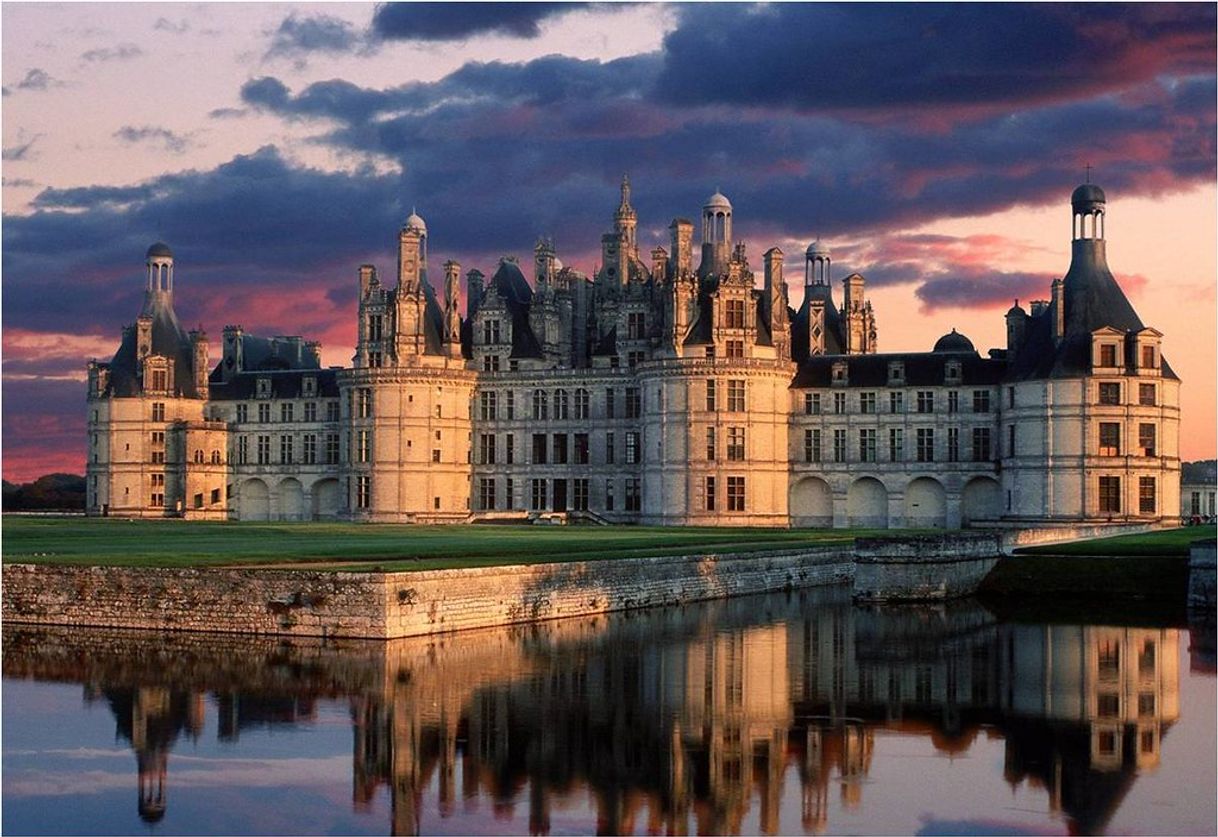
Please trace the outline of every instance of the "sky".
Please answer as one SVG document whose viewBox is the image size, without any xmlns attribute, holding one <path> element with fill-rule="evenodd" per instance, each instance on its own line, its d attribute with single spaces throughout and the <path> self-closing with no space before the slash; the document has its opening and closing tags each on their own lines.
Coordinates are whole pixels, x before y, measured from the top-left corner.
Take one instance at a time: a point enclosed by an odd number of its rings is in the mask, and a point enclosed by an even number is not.
<svg viewBox="0 0 1218 837">
<path fill-rule="evenodd" d="M 1003 312 L 1016 300 L 1044 299 L 1070 262 L 1070 192 L 1088 177 L 1107 191 L 1108 263 L 1144 322 L 1164 332 L 1164 354 L 1183 380 L 1182 458 L 1215 457 L 1216 305 L 1216 24 L 1214 4 L 843 5 L 829 4 L 90 4 L 7 3 L 0 7 L 3 147 L 2 312 L 3 478 L 21 482 L 52 471 L 84 472 L 87 360 L 108 360 L 141 307 L 144 252 L 157 239 L 175 250 L 175 306 L 184 327 L 203 326 L 217 346 L 226 323 L 263 335 L 298 334 L 322 342 L 324 363 L 348 366 L 354 345 L 358 264 L 369 261 L 391 276 L 398 228 L 413 208 L 428 222 L 431 258 L 490 273 L 504 254 L 528 261 L 538 236 L 551 236 L 564 263 L 591 274 L 628 172 L 643 251 L 667 242 L 672 217 L 697 217 L 707 196 L 719 188 L 734 205 L 734 237 L 745 242 L 755 271 L 771 245 L 786 252 L 793 305 L 802 300 L 802 252 L 817 237 L 832 249 L 835 279 L 862 272 L 876 311 L 880 351 L 924 351 L 952 327 L 968 335 L 981 351 L 1006 345 Z"/>
</svg>

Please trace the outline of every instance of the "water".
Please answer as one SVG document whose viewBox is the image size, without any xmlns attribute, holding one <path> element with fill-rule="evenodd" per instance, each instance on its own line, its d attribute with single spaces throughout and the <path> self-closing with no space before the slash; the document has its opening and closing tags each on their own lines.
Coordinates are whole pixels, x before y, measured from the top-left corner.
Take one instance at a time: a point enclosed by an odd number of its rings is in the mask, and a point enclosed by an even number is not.
<svg viewBox="0 0 1218 837">
<path fill-rule="evenodd" d="M 393 643 L 333 642 L 97 631 L 3 629 L 3 829 L 5 833 L 104 834 L 524 833 L 1215 834 L 1215 684 L 1212 627 L 1196 633 L 1153 616 L 1003 615 L 969 601 L 946 607 L 855 608 L 841 589 L 820 590 Z"/>
</svg>

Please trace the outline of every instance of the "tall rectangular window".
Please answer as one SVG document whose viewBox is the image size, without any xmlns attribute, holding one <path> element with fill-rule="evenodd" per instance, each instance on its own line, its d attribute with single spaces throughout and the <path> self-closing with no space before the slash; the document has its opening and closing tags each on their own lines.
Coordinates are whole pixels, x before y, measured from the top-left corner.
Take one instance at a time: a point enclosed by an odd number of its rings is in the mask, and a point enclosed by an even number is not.
<svg viewBox="0 0 1218 837">
<path fill-rule="evenodd" d="M 615 433 L 611 431 L 606 433 L 605 456 L 605 460 L 606 464 L 615 464 Z"/>
<path fill-rule="evenodd" d="M 1138 444 L 1141 455 L 1147 457 L 1153 457 L 1157 455 L 1156 435 L 1156 426 L 1152 423 L 1139 423 Z"/>
<path fill-rule="evenodd" d="M 745 489 L 745 477 L 741 476 L 729 476 L 727 479 L 727 497 L 728 511 L 741 512 L 745 511 L 746 502 Z"/>
<path fill-rule="evenodd" d="M 491 345 L 500 343 L 500 321 L 496 319 L 488 319 L 483 322 L 483 343 Z"/>
<path fill-rule="evenodd" d="M 493 510 L 495 507 L 495 478 L 479 478 L 479 508 L 483 510 Z"/>
<path fill-rule="evenodd" d="M 743 300 L 728 300 L 726 303 L 726 327 L 734 329 L 743 329 L 745 326 L 745 306 Z"/>
<path fill-rule="evenodd" d="M 314 401 L 304 402 L 303 409 L 303 420 L 306 422 L 317 422 L 317 402 Z"/>
<path fill-rule="evenodd" d="M 532 417 L 535 421 L 548 419 L 548 398 L 547 394 L 544 390 L 538 389 L 532 393 Z"/>
<path fill-rule="evenodd" d="M 859 434 L 860 460 L 864 462 L 876 462 L 877 432 L 875 429 L 860 429 Z"/>
<path fill-rule="evenodd" d="M 1155 357 L 1155 348 L 1152 346 L 1141 346 L 1141 361 L 1140 366 L 1144 368 L 1153 368 L 1156 366 Z"/>
<path fill-rule="evenodd" d="M 505 435 L 505 460 L 506 464 L 514 464 L 515 456 L 515 446 L 514 442 L 515 438 L 514 434 L 509 433 Z"/>
<path fill-rule="evenodd" d="M 326 464 L 337 464 L 339 461 L 340 438 L 338 433 L 328 433 L 325 438 L 326 450 L 325 449 Z"/>
<path fill-rule="evenodd" d="M 576 420 L 587 419 L 590 417 L 590 395 L 587 389 L 580 388 L 575 391 L 574 407 Z"/>
<path fill-rule="evenodd" d="M 1103 367 L 1115 367 L 1117 364 L 1117 347 L 1113 344 L 1106 343 L 1100 345 L 1100 365 Z"/>
<path fill-rule="evenodd" d="M 515 507 L 514 492 L 514 478 L 505 478 L 504 483 L 505 492 L 504 509 L 511 509 Z"/>
<path fill-rule="evenodd" d="M 292 436 L 288 435 L 284 435 L 280 436 L 281 446 L 280 463 L 289 464 L 293 463 L 294 453 L 294 440 Z"/>
<path fill-rule="evenodd" d="M 877 412 L 876 405 L 876 393 L 872 392 L 864 392 L 859 395 L 860 401 L 860 412 L 864 414 L 873 414 Z"/>
<path fill-rule="evenodd" d="M 804 434 L 804 454 L 805 462 L 821 462 L 821 429 L 805 429 Z"/>
<path fill-rule="evenodd" d="M 543 433 L 532 434 L 532 464 L 547 464 L 547 435 Z"/>
<path fill-rule="evenodd" d="M 239 423 L 244 423 L 248 422 L 248 404 L 238 404 L 236 407 L 236 421 Z"/>
<path fill-rule="evenodd" d="M 973 428 L 972 433 L 972 461 L 990 461 L 992 457 L 991 436 L 991 432 L 990 428 Z"/>
<path fill-rule="evenodd" d="M 515 420 L 515 391 L 510 390 L 505 393 L 505 404 L 506 418 L 509 420 Z"/>
<path fill-rule="evenodd" d="M 479 462 L 483 464 L 495 464 L 496 460 L 496 439 L 495 434 L 484 434 L 479 434 Z"/>
<path fill-rule="evenodd" d="M 847 397 L 845 392 L 835 392 L 833 395 L 833 401 L 834 407 L 833 412 L 836 414 L 845 414 L 847 411 Z"/>
<path fill-rule="evenodd" d="M 645 314 L 640 312 L 630 312 L 627 317 L 628 331 L 628 339 L 633 340 L 643 339 L 646 337 Z"/>
<path fill-rule="evenodd" d="M 336 400 L 326 402 L 326 422 L 336 422 L 340 420 L 340 403 Z"/>
<path fill-rule="evenodd" d="M 744 461 L 745 457 L 745 428 L 741 427 L 728 427 L 727 458 L 730 461 Z"/>
<path fill-rule="evenodd" d="M 589 433 L 576 433 L 574 436 L 574 460 L 575 464 L 589 464 L 590 460 L 589 449 L 590 451 L 589 438 Z"/>
<path fill-rule="evenodd" d="M 267 403 L 258 403 L 258 421 L 261 423 L 269 423 L 271 420 L 271 405 Z"/>
<path fill-rule="evenodd" d="M 370 508 L 370 476 L 366 475 L 357 477 L 357 507 L 363 509 Z"/>
<path fill-rule="evenodd" d="M 361 388 L 358 392 L 357 406 L 359 418 L 364 418 L 371 417 L 373 408 L 372 405 L 372 390 L 369 388 Z"/>
<path fill-rule="evenodd" d="M 248 442 L 249 440 L 247 436 L 240 436 L 238 439 L 237 463 L 242 465 L 247 464 L 248 460 L 249 448 Z"/>
<path fill-rule="evenodd" d="M 918 413 L 930 413 L 934 412 L 934 391 L 918 391 L 916 395 L 916 407 Z"/>
<path fill-rule="evenodd" d="M 716 477 L 708 475 L 705 479 L 705 507 L 707 511 L 716 511 Z"/>
<path fill-rule="evenodd" d="M 717 457 L 717 428 L 709 425 L 706 429 L 706 459 L 713 462 Z"/>
<path fill-rule="evenodd" d="M 271 454 L 271 437 L 268 435 L 259 435 L 257 438 L 257 460 L 258 464 L 270 464 Z"/>
<path fill-rule="evenodd" d="M 615 504 L 614 481 L 610 479 L 606 480 L 605 489 L 605 511 L 615 511 Z"/>
<path fill-rule="evenodd" d="M 847 438 L 845 429 L 835 429 L 833 432 L 833 461 L 837 463 L 845 462 L 847 457 Z"/>
<path fill-rule="evenodd" d="M 625 433 L 625 460 L 627 464 L 637 464 L 639 461 L 639 434 L 633 431 Z"/>
<path fill-rule="evenodd" d="M 484 421 L 491 421 L 496 418 L 497 410 L 497 393 L 493 391 L 486 391 L 479 394 L 479 418 Z"/>
<path fill-rule="evenodd" d="M 1098 452 L 1100 456 L 1119 456 L 1121 452 L 1120 447 L 1120 424 L 1115 422 L 1100 422 L 1099 427 L 1099 448 Z"/>
<path fill-rule="evenodd" d="M 587 511 L 589 507 L 589 480 L 586 478 L 576 478 L 572 480 L 573 486 L 573 509 L 576 511 Z"/>
<path fill-rule="evenodd" d="M 959 411 L 959 392 L 955 390 L 948 391 L 948 413 L 955 413 Z"/>
<path fill-rule="evenodd" d="M 1120 383 L 1100 383 L 1098 386 L 1098 400 L 1100 405 L 1118 405 L 1121 403 L 1120 394 Z"/>
<path fill-rule="evenodd" d="M 954 427 L 947 430 L 947 457 L 949 462 L 955 462 L 959 461 L 959 429 Z"/>
<path fill-rule="evenodd" d="M 370 432 L 366 430 L 359 430 L 357 436 L 357 462 L 366 463 L 370 461 Z"/>
<path fill-rule="evenodd" d="M 744 342 L 740 340 L 726 340 L 726 356 L 729 358 L 744 358 Z"/>
<path fill-rule="evenodd" d="M 1121 512 L 1121 477 L 1109 476 L 1100 476 L 1098 480 L 1099 484 L 1099 512 L 1112 514 Z"/>
<path fill-rule="evenodd" d="M 532 479 L 530 482 L 531 486 L 530 509 L 536 511 L 545 510 L 547 503 L 547 480 L 543 479 Z"/>
<path fill-rule="evenodd" d="M 728 411 L 733 412 L 742 412 L 746 410 L 745 401 L 745 380 L 728 380 Z"/>
<path fill-rule="evenodd" d="M 903 461 L 904 457 L 903 445 L 904 439 L 903 428 L 891 428 L 889 432 L 889 439 L 890 461 L 897 462 Z"/>
<path fill-rule="evenodd" d="M 1156 389 L 1154 384 L 1144 384 L 1139 384 L 1139 404 L 1143 406 L 1154 406 L 1156 403 Z"/>
<path fill-rule="evenodd" d="M 1016 446 L 1017 438 L 1016 425 L 1011 423 L 1008 427 L 1008 438 L 1007 455 L 1012 457 L 1016 455 Z"/>
<path fill-rule="evenodd" d="M 899 414 L 904 412 L 904 393 L 900 391 L 892 391 L 890 394 L 890 413 L 895 414 Z"/>
<path fill-rule="evenodd" d="M 611 419 L 615 417 L 615 390 L 611 388 L 606 390 L 606 406 L 605 417 Z"/>
<path fill-rule="evenodd" d="M 916 431 L 916 461 L 921 462 L 932 462 L 935 460 L 934 451 L 934 428 L 918 428 Z"/>
<path fill-rule="evenodd" d="M 625 392 L 625 406 L 627 418 L 638 418 L 641 414 L 641 390 L 637 387 L 628 387 Z"/>
<path fill-rule="evenodd" d="M 568 434 L 563 433 L 553 434 L 552 447 L 554 464 L 568 464 Z"/>
<path fill-rule="evenodd" d="M 640 480 L 637 478 L 630 478 L 625 481 L 625 510 L 629 512 L 637 512 L 641 510 L 641 495 Z"/>
<path fill-rule="evenodd" d="M 567 420 L 569 417 L 569 395 L 566 390 L 560 388 L 555 391 L 554 398 L 554 418 L 560 420 Z"/>
<path fill-rule="evenodd" d="M 991 403 L 990 392 L 985 390 L 975 390 L 973 393 L 973 413 L 986 413 L 990 412 L 990 405 Z"/>
<path fill-rule="evenodd" d="M 1156 491 L 1156 477 L 1139 477 L 1139 511 L 1143 514 L 1151 514 L 1155 513 L 1157 504 Z"/>
<path fill-rule="evenodd" d="M 804 408 L 805 414 L 814 415 L 821 413 L 821 401 L 819 393 L 809 393 L 804 394 Z"/>
<path fill-rule="evenodd" d="M 294 421 L 294 403 L 281 403 L 281 412 L 280 421 L 286 423 Z"/>
<path fill-rule="evenodd" d="M 317 438 L 315 434 L 304 434 L 303 441 L 302 462 L 305 464 L 315 464 L 317 460 Z"/>
<path fill-rule="evenodd" d="M 165 404 L 162 402 L 154 402 L 151 406 L 151 415 L 152 421 L 165 421 Z"/>
<path fill-rule="evenodd" d="M 706 407 L 706 411 L 713 412 L 717 410 L 717 398 L 716 383 L 715 379 L 707 379 L 706 384 L 706 397 L 705 401 Z"/>
</svg>

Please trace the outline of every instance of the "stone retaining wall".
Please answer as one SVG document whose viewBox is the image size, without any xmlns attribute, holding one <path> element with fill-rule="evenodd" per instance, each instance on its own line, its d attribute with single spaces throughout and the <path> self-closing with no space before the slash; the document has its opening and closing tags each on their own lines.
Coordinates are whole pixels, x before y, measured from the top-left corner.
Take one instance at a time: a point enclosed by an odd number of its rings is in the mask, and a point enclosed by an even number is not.
<svg viewBox="0 0 1218 837">
<path fill-rule="evenodd" d="M 8 565 L 3 570 L 3 619 L 15 623 L 341 637 L 394 638 L 598 613 L 848 582 L 854 570 L 849 549 L 825 548 L 736 554 L 612 560 L 401 573 L 360 573 L 257 569 L 145 569 L 51 565 Z"/>
<path fill-rule="evenodd" d="M 856 543 L 856 563 L 853 594 L 860 601 L 909 601 L 938 600 L 971 595 L 1002 556 L 1002 535 L 990 532 L 953 535 L 858 539 Z"/>
</svg>

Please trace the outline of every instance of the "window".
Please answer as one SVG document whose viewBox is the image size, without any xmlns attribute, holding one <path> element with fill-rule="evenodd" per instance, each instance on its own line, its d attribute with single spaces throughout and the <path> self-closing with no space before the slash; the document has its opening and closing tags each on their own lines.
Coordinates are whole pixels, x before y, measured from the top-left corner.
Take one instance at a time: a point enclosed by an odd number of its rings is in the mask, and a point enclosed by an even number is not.
<svg viewBox="0 0 1218 837">
<path fill-rule="evenodd" d="M 567 464 L 568 460 L 568 435 L 564 433 L 552 435 L 553 464 Z"/>
<path fill-rule="evenodd" d="M 368 317 L 368 341 L 380 341 L 383 337 L 383 316 L 374 314 Z"/>
<path fill-rule="evenodd" d="M 575 478 L 573 481 L 573 509 L 577 511 L 587 511 L 589 507 L 589 480 L 586 478 Z"/>
<path fill-rule="evenodd" d="M 484 421 L 490 421 L 496 419 L 497 409 L 497 393 L 492 391 L 479 393 L 479 418 Z"/>
<path fill-rule="evenodd" d="M 374 368 L 378 368 L 382 366 L 383 362 L 383 354 L 379 351 L 368 351 L 368 366 Z"/>
<path fill-rule="evenodd" d="M 638 418 L 641 414 L 641 407 L 642 401 L 640 388 L 636 387 L 627 387 L 625 393 L 625 406 L 627 418 Z"/>
<path fill-rule="evenodd" d="M 707 345 L 704 349 L 704 354 L 705 358 L 713 360 L 716 356 L 715 349 L 714 345 Z"/>
<path fill-rule="evenodd" d="M 151 480 L 151 484 L 154 488 L 158 487 L 163 488 L 165 481 L 165 475 L 162 473 L 155 473 L 150 475 Z"/>
<path fill-rule="evenodd" d="M 432 448 L 432 457 L 431 461 L 434 463 L 440 463 L 442 458 L 442 453 L 441 449 L 437 448 Z"/>
<path fill-rule="evenodd" d="M 904 412 L 904 393 L 899 391 L 890 392 L 890 413 L 895 414 L 899 414 Z"/>
<path fill-rule="evenodd" d="M 244 423 L 248 422 L 248 405 L 244 404 L 238 404 L 236 407 L 236 421 L 239 423 Z"/>
<path fill-rule="evenodd" d="M 726 356 L 729 358 L 744 358 L 744 342 L 739 340 L 726 340 Z"/>
<path fill-rule="evenodd" d="M 806 429 L 804 432 L 804 460 L 809 463 L 821 461 L 821 429 Z"/>
<path fill-rule="evenodd" d="M 821 401 L 819 393 L 805 393 L 804 398 L 804 412 L 808 415 L 816 415 L 821 413 Z"/>
<path fill-rule="evenodd" d="M 842 392 L 835 392 L 833 396 L 834 407 L 833 412 L 836 414 L 844 414 L 847 410 L 847 404 L 846 393 Z"/>
<path fill-rule="evenodd" d="M 565 389 L 557 389 L 554 395 L 554 419 L 567 420 L 569 417 L 569 395 Z"/>
<path fill-rule="evenodd" d="M 717 429 L 713 426 L 706 427 L 706 459 L 713 462 L 717 457 Z"/>
<path fill-rule="evenodd" d="M 1138 670 L 1140 677 L 1153 676 L 1156 668 L 1156 645 L 1154 640 L 1147 639 L 1143 641 L 1143 646 L 1138 655 Z"/>
<path fill-rule="evenodd" d="M 326 446 L 325 460 L 327 464 L 337 464 L 339 461 L 339 434 L 335 433 L 326 434 L 325 440 Z"/>
<path fill-rule="evenodd" d="M 268 403 L 258 403 L 258 421 L 261 423 L 269 423 L 271 420 L 271 405 Z"/>
<path fill-rule="evenodd" d="M 615 464 L 615 434 L 612 432 L 606 432 L 605 459 L 606 464 Z"/>
<path fill-rule="evenodd" d="M 479 462 L 483 464 L 495 464 L 496 460 L 496 438 L 494 434 L 488 434 L 484 433 L 479 435 Z"/>
<path fill-rule="evenodd" d="M 291 403 L 281 403 L 281 410 L 280 421 L 285 423 L 294 421 L 294 405 Z"/>
<path fill-rule="evenodd" d="M 727 447 L 727 459 L 730 461 L 744 461 L 745 457 L 745 429 L 742 427 L 729 427 L 727 432 L 728 434 Z"/>
<path fill-rule="evenodd" d="M 1013 409 L 1016 405 L 1016 399 L 1015 388 L 1012 386 L 1007 388 L 1008 400 L 1008 407 Z"/>
<path fill-rule="evenodd" d="M 248 461 L 248 437 L 244 436 L 240 436 L 238 439 L 238 449 L 237 456 L 238 464 L 245 465 Z"/>
<path fill-rule="evenodd" d="M 271 382 L 269 378 L 261 377 L 256 379 L 256 397 L 261 398 L 269 398 L 272 393 Z"/>
<path fill-rule="evenodd" d="M 716 511 L 716 477 L 708 475 L 705 479 L 705 507 L 707 511 Z"/>
<path fill-rule="evenodd" d="M 890 461 L 896 462 L 903 461 L 904 456 L 903 449 L 903 428 L 892 428 L 889 432 L 889 439 Z"/>
<path fill-rule="evenodd" d="M 1139 423 L 1138 444 L 1142 456 L 1148 457 L 1152 457 L 1156 456 L 1156 426 L 1151 423 Z"/>
<path fill-rule="evenodd" d="M 934 391 L 918 391 L 916 395 L 917 400 L 916 403 L 918 413 L 934 413 Z"/>
<path fill-rule="evenodd" d="M 500 359 L 499 355 L 484 355 L 482 359 L 483 367 L 483 372 L 496 372 L 500 371 Z"/>
<path fill-rule="evenodd" d="M 728 411 L 733 412 L 741 412 L 745 411 L 745 380 L 728 380 Z"/>
<path fill-rule="evenodd" d="M 574 436 L 574 444 L 575 464 L 589 464 L 590 460 L 590 454 L 589 433 L 576 433 Z"/>
<path fill-rule="evenodd" d="M 367 475 L 361 475 L 356 479 L 357 489 L 357 508 L 366 509 L 370 507 L 370 494 L 371 478 Z"/>
<path fill-rule="evenodd" d="M 645 314 L 640 312 L 633 312 L 628 314 L 627 319 L 627 328 L 628 339 L 633 340 L 643 339 L 646 337 L 645 318 Z"/>
<path fill-rule="evenodd" d="M 1143 514 L 1154 514 L 1156 510 L 1156 477 L 1139 477 L 1139 511 Z"/>
<path fill-rule="evenodd" d="M 315 464 L 317 460 L 317 438 L 315 434 L 305 434 L 303 438 L 302 461 L 305 464 Z"/>
<path fill-rule="evenodd" d="M 358 391 L 357 403 L 358 417 L 365 418 L 372 416 L 372 390 L 369 388 L 363 388 Z"/>
<path fill-rule="evenodd" d="M 1121 403 L 1119 383 L 1100 383 L 1098 386 L 1099 404 L 1104 405 L 1118 405 Z"/>
<path fill-rule="evenodd" d="M 151 462 L 155 464 L 164 464 L 165 460 L 165 452 L 162 450 L 158 451 L 153 451 L 151 454 Z"/>
<path fill-rule="evenodd" d="M 646 359 L 646 352 L 636 350 L 627 352 L 627 361 L 629 369 L 634 369 Z"/>
<path fill-rule="evenodd" d="M 1141 361 L 1140 365 L 1144 368 L 1152 368 L 1156 367 L 1155 346 L 1141 346 Z"/>
<path fill-rule="evenodd" d="M 986 413 L 990 412 L 990 392 L 985 390 L 975 390 L 973 393 L 973 413 Z"/>
<path fill-rule="evenodd" d="M 533 420 L 546 420 L 548 417 L 548 397 L 545 391 L 539 389 L 533 391 L 532 398 L 532 416 Z"/>
<path fill-rule="evenodd" d="M 326 419 L 327 422 L 336 422 L 340 420 L 340 404 L 336 401 L 327 402 Z"/>
<path fill-rule="evenodd" d="M 1100 345 L 1100 366 L 1105 367 L 1116 367 L 1117 363 L 1117 347 L 1113 344 L 1106 343 Z"/>
<path fill-rule="evenodd" d="M 505 460 L 506 464 L 514 464 L 515 456 L 514 434 L 508 433 L 505 437 Z"/>
<path fill-rule="evenodd" d="M 216 504 L 220 502 L 221 498 L 221 493 L 219 488 L 213 489 L 210 493 L 210 504 Z"/>
<path fill-rule="evenodd" d="M 271 448 L 271 437 L 268 435 L 259 435 L 257 438 L 257 464 L 269 464 L 271 456 L 270 452 Z"/>
<path fill-rule="evenodd" d="M 366 463 L 370 461 L 370 433 L 366 430 L 360 430 L 357 434 L 357 462 Z"/>
<path fill-rule="evenodd" d="M 640 480 L 637 478 L 630 478 L 625 481 L 625 510 L 629 512 L 637 512 L 641 510 L 641 499 Z"/>
<path fill-rule="evenodd" d="M 955 462 L 959 461 L 959 428 L 948 428 L 947 433 L 947 458 L 949 462 Z"/>
<path fill-rule="evenodd" d="M 729 512 L 741 512 L 745 511 L 745 478 L 742 476 L 729 476 L 727 479 L 727 503 Z"/>
<path fill-rule="evenodd" d="M 955 413 L 959 411 L 959 394 L 957 390 L 948 391 L 948 413 Z"/>
<path fill-rule="evenodd" d="M 547 503 L 547 481 L 544 479 L 532 479 L 530 482 L 531 487 L 530 508 L 536 511 L 545 510 Z"/>
<path fill-rule="evenodd" d="M 614 511 L 615 507 L 614 486 L 613 480 L 606 480 L 605 489 L 605 507 L 606 511 Z"/>
<path fill-rule="evenodd" d="M 921 462 L 932 462 L 935 460 L 934 451 L 934 428 L 918 428 L 916 431 L 916 461 Z"/>
<path fill-rule="evenodd" d="M 217 465 L 222 464 L 221 454 L 219 450 L 213 450 L 211 454 L 211 464 Z"/>
<path fill-rule="evenodd" d="M 859 395 L 860 403 L 860 412 L 864 414 L 873 414 L 877 412 L 876 405 L 876 393 L 872 392 L 864 392 Z"/>
<path fill-rule="evenodd" d="M 833 432 L 833 462 L 840 463 L 846 461 L 847 451 L 846 429 L 835 429 Z"/>
<path fill-rule="evenodd" d="M 1016 444 L 1017 438 L 1016 429 L 1016 425 L 1012 424 L 1008 426 L 1008 456 L 1015 456 L 1016 452 Z"/>
<path fill-rule="evenodd" d="M 496 319 L 487 319 L 482 322 L 483 345 L 492 345 L 500 343 L 500 321 Z"/>
<path fill-rule="evenodd" d="M 743 329 L 745 326 L 745 308 L 743 300 L 728 300 L 726 303 L 726 328 Z"/>
<path fill-rule="evenodd" d="M 860 429 L 859 434 L 860 460 L 864 462 L 875 462 L 876 458 L 877 438 L 876 440 L 877 431 L 874 429 Z"/>
<path fill-rule="evenodd" d="M 303 420 L 306 422 L 316 422 L 317 418 L 317 406 L 316 402 L 310 401 L 303 404 Z"/>
<path fill-rule="evenodd" d="M 578 420 L 590 418 L 590 396 L 588 390 L 580 388 L 575 391 L 574 398 L 574 418 Z"/>
<path fill-rule="evenodd" d="M 165 502 L 164 495 L 163 493 L 153 493 L 150 498 L 150 505 L 158 507 L 164 506 Z"/>
<path fill-rule="evenodd" d="M 151 406 L 151 415 L 152 421 L 165 421 L 165 405 L 161 402 L 154 402 Z"/>
<path fill-rule="evenodd" d="M 543 433 L 534 433 L 532 436 L 532 464 L 546 464 L 547 460 L 547 436 Z"/>
<path fill-rule="evenodd" d="M 168 379 L 167 370 L 153 370 L 152 379 L 152 385 L 151 389 L 159 391 L 165 391 L 168 387 Z"/>
<path fill-rule="evenodd" d="M 625 460 L 627 464 L 637 464 L 639 460 L 639 434 L 636 432 L 627 432 L 625 435 Z"/>
<path fill-rule="evenodd" d="M 151 434 L 151 444 L 155 447 L 164 447 L 165 443 L 165 435 L 164 431 L 153 431 Z"/>
<path fill-rule="evenodd" d="M 889 364 L 889 383 L 902 383 L 904 380 L 904 366 L 902 362 L 893 362 Z"/>
<path fill-rule="evenodd" d="M 435 406 L 435 418 L 443 418 L 443 405 L 438 402 Z"/>
<path fill-rule="evenodd" d="M 606 390 L 606 406 L 605 417 L 611 419 L 615 417 L 616 410 L 615 407 L 615 390 L 611 388 Z"/>
<path fill-rule="evenodd" d="M 1156 398 L 1155 384 L 1139 384 L 1139 404 L 1145 406 L 1153 406 L 1157 403 Z"/>
<path fill-rule="evenodd" d="M 1121 512 L 1120 491 L 1120 477 L 1110 476 L 1100 476 L 1099 481 L 1099 501 L 1101 513 L 1117 513 Z"/>
<path fill-rule="evenodd" d="M 1099 427 L 1099 456 L 1120 456 L 1120 424 L 1112 422 L 1100 422 Z"/>
<path fill-rule="evenodd" d="M 302 394 L 307 397 L 312 397 L 316 395 L 317 385 L 317 379 L 312 376 L 305 376 L 302 380 Z"/>
<path fill-rule="evenodd" d="M 505 498 L 504 507 L 507 509 L 511 509 L 515 507 L 514 494 L 514 479 L 510 478 L 505 478 L 504 482 L 505 486 Z"/>
<path fill-rule="evenodd" d="M 972 461 L 989 461 L 991 458 L 991 432 L 990 428 L 973 428 L 972 433 Z"/>
<path fill-rule="evenodd" d="M 509 420 L 514 420 L 515 416 L 515 395 L 514 391 L 509 391 L 505 393 L 506 399 L 505 409 L 506 413 L 506 418 Z"/>
<path fill-rule="evenodd" d="M 479 482 L 478 501 L 480 510 L 493 510 L 495 507 L 495 478 L 480 478 Z"/>
<path fill-rule="evenodd" d="M 716 382 L 713 378 L 706 381 L 706 411 L 712 412 L 717 410 L 716 395 L 717 395 L 716 386 Z"/>
</svg>

